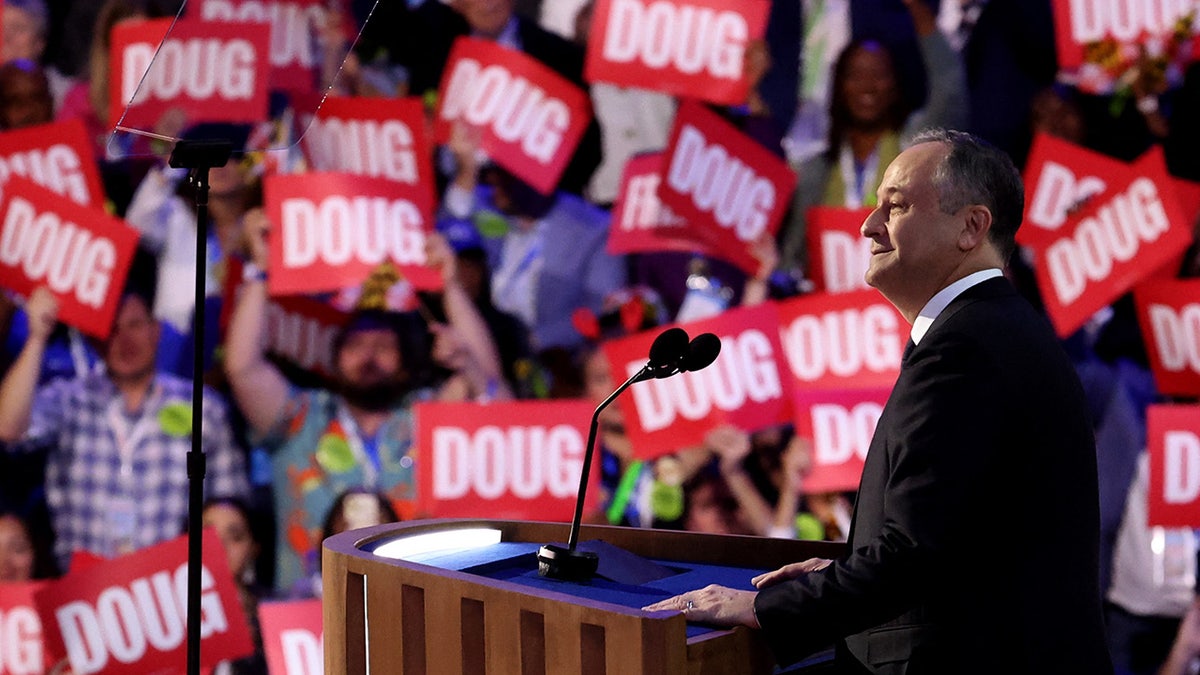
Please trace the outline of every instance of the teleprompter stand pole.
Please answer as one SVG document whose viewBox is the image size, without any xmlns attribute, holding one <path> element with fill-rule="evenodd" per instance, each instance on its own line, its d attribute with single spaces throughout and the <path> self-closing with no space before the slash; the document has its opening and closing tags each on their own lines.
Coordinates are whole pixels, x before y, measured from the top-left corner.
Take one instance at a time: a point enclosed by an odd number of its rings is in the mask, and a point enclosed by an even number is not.
<svg viewBox="0 0 1200 675">
<path fill-rule="evenodd" d="M 232 153 L 232 142 L 225 140 L 177 141 L 169 159 L 169 167 L 190 169 L 188 180 L 193 183 L 195 190 L 196 224 L 195 301 L 193 324 L 193 363 L 191 444 L 186 463 L 189 484 L 188 503 L 187 649 L 187 675 L 200 675 L 200 651 L 202 544 L 202 514 L 204 499 L 204 480 L 206 472 L 206 459 L 202 443 L 204 350 L 209 176 L 209 168 L 225 166 Z"/>
</svg>

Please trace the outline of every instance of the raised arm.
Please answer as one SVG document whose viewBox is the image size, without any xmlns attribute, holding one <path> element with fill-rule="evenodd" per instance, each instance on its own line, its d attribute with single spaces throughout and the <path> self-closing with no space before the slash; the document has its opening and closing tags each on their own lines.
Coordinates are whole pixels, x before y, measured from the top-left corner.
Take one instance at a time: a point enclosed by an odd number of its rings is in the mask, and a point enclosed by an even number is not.
<svg viewBox="0 0 1200 675">
<path fill-rule="evenodd" d="M 454 334 L 446 337 L 457 342 L 467 352 L 465 362 L 456 371 L 470 383 L 472 392 L 476 396 L 486 394 L 493 398 L 508 398 L 512 395 L 504 381 L 500 358 L 489 327 L 458 279 L 455 255 L 443 237 L 435 234 L 428 238 L 426 251 L 427 263 L 441 271 L 444 285 L 442 300 L 449 328 Z"/>
<path fill-rule="evenodd" d="M 225 345 L 225 369 L 237 405 L 253 430 L 259 434 L 265 434 L 272 430 L 284 410 L 287 400 L 288 386 L 283 376 L 264 356 L 264 327 L 267 304 L 267 292 L 265 278 L 268 261 L 266 238 L 270 224 L 261 209 L 253 209 L 243 217 L 243 226 L 252 265 L 264 274 L 246 274 L 228 328 Z"/>
<path fill-rule="evenodd" d="M 57 321 L 58 301 L 46 287 L 38 287 L 31 295 L 25 307 L 28 318 L 29 335 L 18 357 L 0 383 L 0 441 L 11 443 L 22 438 L 29 426 L 33 400 L 47 343 Z"/>
</svg>

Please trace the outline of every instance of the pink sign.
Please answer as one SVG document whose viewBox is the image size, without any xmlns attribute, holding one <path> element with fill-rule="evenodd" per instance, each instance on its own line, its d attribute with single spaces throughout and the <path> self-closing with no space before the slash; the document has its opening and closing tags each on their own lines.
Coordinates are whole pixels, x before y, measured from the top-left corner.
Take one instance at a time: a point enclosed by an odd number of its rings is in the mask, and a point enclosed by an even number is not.
<svg viewBox="0 0 1200 675">
<path fill-rule="evenodd" d="M 173 18 L 118 23 L 112 31 L 111 58 L 113 78 L 110 87 L 110 118 L 114 123 L 124 115 L 122 126 L 152 131 L 167 110 L 178 109 L 185 113 L 188 124 L 211 121 L 256 123 L 267 118 L 268 36 L 261 26 L 250 24 L 230 24 L 180 19 L 167 37 Z"/>
<path fill-rule="evenodd" d="M 609 82 L 622 86 L 661 90 L 675 95 L 734 105 L 745 102 L 750 87 L 744 69 L 746 48 L 751 41 L 761 39 L 764 35 L 770 3 L 763 0 L 599 0 L 595 6 L 584 74 L 590 82 Z"/>
<path fill-rule="evenodd" d="M 773 302 L 753 307 L 733 309 L 711 318 L 680 326 L 693 336 L 706 332 L 717 334 L 722 344 L 720 355 L 712 365 L 700 371 L 684 373 L 663 379 L 654 379 L 633 385 L 622 400 L 629 436 L 638 457 L 648 459 L 700 443 L 713 427 L 728 423 L 751 431 L 791 420 L 791 400 L 779 342 L 778 315 Z M 614 380 L 623 381 L 646 365 L 650 346 L 661 331 L 655 330 L 604 343 L 603 348 L 612 369 Z"/>
<path fill-rule="evenodd" d="M 320 53 L 320 33 L 325 22 L 337 19 L 327 0 L 199 0 L 199 17 L 207 21 L 237 23 L 254 26 L 257 31 L 270 37 L 269 48 L 270 80 L 271 88 L 299 94 L 314 92 L 317 88 Z M 270 23 L 264 31 L 263 23 Z"/>
<path fill-rule="evenodd" d="M 522 53 L 484 40 L 461 37 L 454 44 L 441 82 L 435 134 L 438 143 L 448 142 L 454 123 L 463 124 L 481 130 L 481 148 L 495 161 L 526 183 L 546 195 L 554 189 L 591 119 L 591 103 L 586 93 L 545 65 Z"/>
<path fill-rule="evenodd" d="M 25 178 L 82 206 L 104 207 L 106 199 L 98 168 L 83 124 L 79 119 L 34 126 L 0 133 L 0 186 L 12 176 Z"/>
<path fill-rule="evenodd" d="M 857 490 L 866 457 L 877 424 L 891 389 L 873 389 L 861 390 L 849 389 L 845 390 L 796 390 L 794 396 L 796 412 L 796 434 L 810 440 L 812 449 L 810 472 L 804 477 L 802 487 L 806 493 L 816 493 Z"/>
<path fill-rule="evenodd" d="M 3 199 L 0 203 L 0 285 L 27 296 L 38 286 L 45 286 L 60 300 L 59 319 L 88 334 L 101 338 L 108 336 L 138 238 L 137 231 L 99 208 L 81 206 L 26 179 L 12 177 L 5 186 Z"/>
<path fill-rule="evenodd" d="M 1200 405 L 1151 405 L 1147 410 L 1147 440 L 1149 460 L 1148 526 L 1200 528 Z"/>
<path fill-rule="evenodd" d="M 813 294 L 783 301 L 778 306 L 780 319 L 779 330 L 792 387 L 800 390 L 865 389 L 890 389 L 898 376 L 904 346 L 911 328 L 902 315 L 875 290 L 831 294 Z"/>
<path fill-rule="evenodd" d="M 849 209 L 819 206 L 809 209 L 806 219 L 809 265 L 810 269 L 809 278 L 814 282 L 815 290 L 836 293 L 869 289 L 865 276 L 870 258 L 871 240 L 862 235 L 861 230 L 863 223 L 873 210 L 869 208 Z"/>
<path fill-rule="evenodd" d="M 657 194 L 664 158 L 663 153 L 648 153 L 635 156 L 627 162 L 623 172 L 621 185 L 613 207 L 613 219 L 608 238 L 607 250 L 614 255 L 630 253 L 662 251 L 687 251 L 700 253 L 707 249 L 704 245 L 680 235 L 686 223 L 661 204 Z"/>
<path fill-rule="evenodd" d="M 482 404 L 470 403 L 420 403 L 416 410 L 418 444 L 423 449 L 422 460 L 418 465 L 418 488 L 422 511 L 438 518 L 482 517 L 566 522 L 572 520 L 594 404 L 588 401 L 517 401 Z"/>
<path fill-rule="evenodd" d="M 275 675 L 320 675 L 324 674 L 323 649 L 323 627 L 322 604 L 320 598 L 296 601 L 259 603 L 258 610 L 263 646 L 269 672 Z"/>
<path fill-rule="evenodd" d="M 440 273 L 424 265 L 426 235 L 432 231 L 432 210 L 427 189 L 382 178 L 370 178 L 341 173 L 305 174 L 267 176 L 264 188 L 267 213 L 278 229 L 277 236 L 270 237 L 270 273 L 267 285 L 272 296 L 327 292 L 357 286 L 381 263 L 391 260 L 402 276 L 418 289 L 432 289 L 441 287 Z"/>
<path fill-rule="evenodd" d="M 760 237 L 774 235 L 789 204 L 797 177 L 786 163 L 696 101 L 687 100 L 680 105 L 668 148 L 664 179 L 659 187 L 659 196 L 664 204 L 689 224 L 680 234 L 705 243 L 714 250 L 722 252 L 725 259 L 751 274 L 757 271 L 760 262 L 750 252 Z"/>
<path fill-rule="evenodd" d="M 1138 282 L 1154 274 L 1184 251 L 1192 240 L 1191 225 L 1184 220 L 1161 150 L 1156 148 L 1137 160 L 1121 180 L 1112 182 L 1102 196 L 1092 199 L 1077 219 L 1067 224 L 1052 237 L 1032 246 L 1035 256 L 1035 274 L 1044 299 L 1047 312 L 1060 336 L 1067 336 L 1083 325 L 1088 318 L 1132 288 Z"/>
<path fill-rule="evenodd" d="M 175 669 L 186 661 L 187 540 L 186 536 L 72 573 L 48 584 L 34 596 L 48 643 L 55 652 L 67 654 L 74 675 L 137 675 Z M 212 667 L 221 661 L 249 655 L 253 650 L 248 627 L 225 554 L 214 530 L 204 534 L 201 580 L 201 666 Z"/>
<path fill-rule="evenodd" d="M 1160 393 L 1175 396 L 1200 397 L 1200 279 L 1186 280 L 1159 280 L 1142 283 L 1133 290 L 1138 316 L 1156 384 Z"/>
</svg>

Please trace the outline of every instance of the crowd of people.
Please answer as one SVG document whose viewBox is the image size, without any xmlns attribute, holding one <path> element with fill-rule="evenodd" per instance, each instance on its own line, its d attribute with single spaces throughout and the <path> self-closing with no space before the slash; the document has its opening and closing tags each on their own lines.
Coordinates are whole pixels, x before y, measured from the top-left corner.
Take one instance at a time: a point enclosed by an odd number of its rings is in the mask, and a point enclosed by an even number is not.
<svg viewBox="0 0 1200 675">
<path fill-rule="evenodd" d="M 178 536 L 185 528 L 191 377 L 206 382 L 203 429 L 208 462 L 206 522 L 219 533 L 248 606 L 261 597 L 311 597 L 320 593 L 320 541 L 345 529 L 418 516 L 414 406 L 418 402 L 585 398 L 600 402 L 617 386 L 600 344 L 673 321 L 802 294 L 811 288 L 806 216 L 810 207 L 873 208 L 884 170 L 926 126 L 969 130 L 1024 163 L 1035 133 L 1049 134 L 1125 161 L 1161 144 L 1174 177 L 1200 182 L 1200 64 L 1172 78 L 1139 78 L 1127 106 L 1058 82 L 1051 3 L 1041 0 L 903 0 L 903 12 L 881 0 L 773 0 L 766 37 L 746 50 L 751 92 L 743 105 L 710 107 L 797 171 L 798 185 L 778 235 L 754 246 L 759 269 L 750 274 L 719 258 L 678 251 L 613 255 L 605 247 L 625 161 L 666 146 L 678 101 L 661 92 L 584 81 L 584 55 L 594 6 L 590 0 L 346 0 L 328 13 L 320 42 L 340 58 L 339 40 L 371 16 L 343 65 L 318 68 L 319 85 L 341 95 L 434 99 L 454 39 L 471 35 L 522 51 L 590 93 L 594 116 L 555 191 L 544 195 L 486 157 L 470 129 L 458 128 L 430 159 L 437 172 L 437 233 L 427 241 L 426 258 L 444 287 L 400 302 L 367 287 L 389 281 L 386 271 L 329 301 L 351 311 L 327 355 L 333 372 L 316 376 L 265 351 L 270 220 L 262 205 L 262 155 L 239 156 L 210 175 L 205 335 L 193 334 L 196 215 L 190 185 L 159 158 L 108 156 L 109 36 L 120 21 L 175 15 L 179 0 L 4 0 L 0 60 L 0 133 L 67 119 L 81 119 L 92 141 L 110 209 L 140 232 L 139 247 L 108 339 L 95 342 L 58 322 L 58 303 L 48 290 L 0 294 L 0 582 L 64 574 L 76 552 L 113 557 Z M 1087 391 L 1097 442 L 1101 492 L 1101 577 L 1110 650 L 1123 673 L 1181 672 L 1200 652 L 1200 610 L 1193 600 L 1195 575 L 1166 584 L 1152 578 L 1158 539 L 1197 550 L 1191 530 L 1152 532 L 1146 524 L 1145 406 L 1159 401 L 1132 301 L 1127 295 L 1064 342 Z M 758 430 L 719 425 L 699 444 L 649 461 L 636 458 L 620 403 L 605 410 L 600 426 L 602 497 L 592 522 L 779 537 L 846 540 L 854 494 L 805 491 L 811 443 L 787 425 Z M 1035 306 L 1041 307 L 1028 256 L 1016 255 L 1006 273 Z M 223 136 L 245 145 L 250 127 L 207 124 L 176 130 L 191 138 Z M 1178 276 L 1200 276 L 1200 222 Z M 200 343 L 205 372 L 193 372 L 193 348 Z"/>
</svg>

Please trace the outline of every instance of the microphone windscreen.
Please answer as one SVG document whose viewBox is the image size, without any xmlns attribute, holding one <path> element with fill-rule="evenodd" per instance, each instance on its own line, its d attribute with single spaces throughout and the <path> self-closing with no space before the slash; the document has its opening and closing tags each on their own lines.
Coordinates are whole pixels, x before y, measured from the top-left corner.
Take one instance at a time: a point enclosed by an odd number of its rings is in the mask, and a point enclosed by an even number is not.
<svg viewBox="0 0 1200 675">
<path fill-rule="evenodd" d="M 721 339 L 712 333 L 703 333 L 691 340 L 681 365 L 681 371 L 698 371 L 713 363 L 721 351 Z"/>
<path fill-rule="evenodd" d="M 681 328 L 673 327 L 668 329 L 656 337 L 650 348 L 649 355 L 649 366 L 656 367 L 676 364 L 687 352 L 689 348 L 689 338 L 686 332 Z"/>
</svg>

